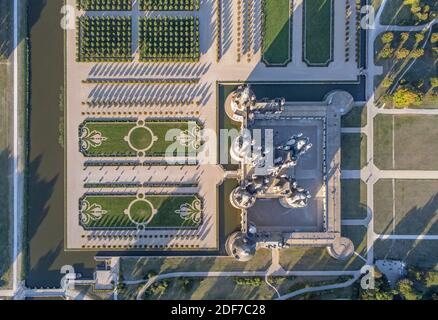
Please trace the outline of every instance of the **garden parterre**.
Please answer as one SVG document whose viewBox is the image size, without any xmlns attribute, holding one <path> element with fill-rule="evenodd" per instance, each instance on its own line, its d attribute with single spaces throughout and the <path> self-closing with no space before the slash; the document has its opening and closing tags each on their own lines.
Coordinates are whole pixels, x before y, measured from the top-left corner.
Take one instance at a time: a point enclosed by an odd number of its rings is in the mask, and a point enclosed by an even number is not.
<svg viewBox="0 0 438 320">
<path fill-rule="evenodd" d="M 166 153 L 174 146 L 172 150 L 176 153 L 186 155 L 195 155 L 201 146 L 200 135 L 200 126 L 194 121 L 141 121 L 87 121 L 83 123 L 79 130 L 80 139 L 80 149 L 83 154 L 88 157 L 147 157 L 173 155 Z"/>
<path fill-rule="evenodd" d="M 80 199 L 80 222 L 85 230 L 100 229 L 137 229 L 160 228 L 166 229 L 171 228 L 197 228 L 200 224 L 202 220 L 202 202 L 197 195 L 158 195 L 140 194 L 136 195 L 128 194 L 124 195 L 116 194 L 94 194 L 92 195 L 86 195 Z"/>
</svg>

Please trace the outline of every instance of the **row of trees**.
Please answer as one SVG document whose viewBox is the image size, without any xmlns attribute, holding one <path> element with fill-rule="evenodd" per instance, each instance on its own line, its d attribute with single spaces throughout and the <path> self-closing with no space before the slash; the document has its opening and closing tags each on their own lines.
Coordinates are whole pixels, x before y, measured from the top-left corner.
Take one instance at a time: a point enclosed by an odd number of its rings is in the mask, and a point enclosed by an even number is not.
<svg viewBox="0 0 438 320">
<path fill-rule="evenodd" d="M 425 52 L 423 48 L 417 47 L 420 43 L 422 43 L 425 37 L 424 33 L 415 33 L 414 35 L 415 41 L 413 41 L 411 33 L 407 32 L 402 32 L 396 40 L 394 33 L 390 32 L 385 32 L 380 38 L 383 46 L 379 53 L 379 58 L 383 59 L 387 59 L 395 57 L 397 60 L 401 60 L 405 59 L 409 57 L 415 58 L 419 58 L 423 56 Z"/>
<path fill-rule="evenodd" d="M 131 19 L 128 17 L 93 17 L 83 16 L 77 19 L 78 29 L 77 46 L 78 50 L 77 59 L 80 61 L 126 61 L 132 59 L 132 30 Z"/>
<path fill-rule="evenodd" d="M 128 11 L 132 10 L 132 0 L 77 0 L 77 7 L 79 10 L 92 11 Z"/>
<path fill-rule="evenodd" d="M 140 43 L 141 61 L 189 61 L 194 62 L 199 61 L 200 52 L 199 33 L 199 19 L 192 17 L 157 17 L 142 19 L 140 25 Z"/>
<path fill-rule="evenodd" d="M 140 9 L 144 11 L 190 11 L 199 10 L 200 4 L 200 0 L 140 0 Z"/>
<path fill-rule="evenodd" d="M 411 13 L 411 17 L 405 19 L 400 21 L 400 24 L 405 25 L 418 24 L 422 24 L 436 18 L 437 14 L 438 6 L 435 0 L 404 0 L 403 3 L 404 6 L 408 6 Z"/>
</svg>

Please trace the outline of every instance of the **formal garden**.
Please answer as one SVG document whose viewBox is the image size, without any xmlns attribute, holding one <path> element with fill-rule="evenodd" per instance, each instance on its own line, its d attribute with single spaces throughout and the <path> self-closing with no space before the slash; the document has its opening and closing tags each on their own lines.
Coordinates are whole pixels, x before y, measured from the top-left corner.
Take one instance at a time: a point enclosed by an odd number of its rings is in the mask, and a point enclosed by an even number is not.
<svg viewBox="0 0 438 320">
<path fill-rule="evenodd" d="M 165 62 L 177 61 L 186 62 L 195 62 L 199 61 L 200 53 L 199 30 L 199 19 L 194 17 L 154 17 L 141 19 L 140 24 L 140 60 L 146 62 L 150 61 Z"/>
<path fill-rule="evenodd" d="M 132 8 L 132 0 L 77 0 L 76 4 L 79 10 L 90 11 L 130 11 Z"/>
<path fill-rule="evenodd" d="M 291 0 L 263 0 L 263 5 L 263 62 L 269 66 L 285 66 L 291 61 L 292 37 L 292 23 Z"/>
<path fill-rule="evenodd" d="M 303 41 L 303 60 L 309 66 L 328 66 L 329 63 L 333 61 L 334 39 L 334 0 L 304 0 L 303 5 L 304 12 L 303 19 L 304 38 Z"/>
<path fill-rule="evenodd" d="M 132 61 L 132 23 L 130 17 L 98 17 L 82 16 L 77 19 L 77 60 L 81 62 L 107 62 Z"/>
<path fill-rule="evenodd" d="M 184 120 L 178 121 L 144 121 L 140 120 L 136 121 L 87 121 L 82 124 L 79 129 L 79 142 L 81 152 L 87 157 L 138 157 L 185 156 L 196 155 L 201 146 L 201 138 L 200 134 L 201 128 L 195 121 Z"/>
<path fill-rule="evenodd" d="M 150 229 L 148 228 L 164 229 L 197 228 L 202 222 L 202 202 L 198 196 L 194 195 L 154 195 L 144 194 L 132 195 L 128 194 L 124 195 L 118 194 L 95 194 L 91 195 L 86 195 L 80 199 L 79 205 L 80 213 L 80 223 L 86 230 L 111 229 Z"/>
<path fill-rule="evenodd" d="M 377 79 L 376 88 L 376 99 L 379 104 L 383 104 L 388 108 L 404 108 L 408 107 L 413 108 L 436 108 L 436 104 L 438 100 L 438 76 L 437 72 L 438 50 L 438 27 L 435 26 L 431 32 L 390 32 L 382 33 L 376 41 L 376 54 L 375 58 L 376 64 L 383 66 L 384 74 Z"/>
<path fill-rule="evenodd" d="M 200 4 L 200 0 L 140 0 L 140 9 L 144 11 L 190 11 L 199 10 Z"/>
</svg>

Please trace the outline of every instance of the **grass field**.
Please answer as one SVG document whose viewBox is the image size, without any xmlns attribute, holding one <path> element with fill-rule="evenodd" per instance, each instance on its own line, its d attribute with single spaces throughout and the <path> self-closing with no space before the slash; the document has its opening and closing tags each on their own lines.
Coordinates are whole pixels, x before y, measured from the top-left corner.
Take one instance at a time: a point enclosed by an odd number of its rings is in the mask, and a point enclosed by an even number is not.
<svg viewBox="0 0 438 320">
<path fill-rule="evenodd" d="M 271 250 L 259 249 L 252 260 L 243 263 L 236 260 L 232 257 L 156 257 L 134 258 L 125 257 L 121 259 L 121 271 L 125 280 L 134 280 L 145 279 L 151 274 L 160 274 L 176 272 L 184 272 L 233 271 L 266 271 L 269 267 L 271 263 Z"/>
<path fill-rule="evenodd" d="M 178 278 L 163 280 L 154 284 L 147 293 L 144 298 L 150 300 L 203 300 L 207 299 L 212 300 L 271 300 L 277 297 L 276 293 L 271 287 L 267 285 L 264 279 L 259 277 L 201 277 L 199 278 Z M 318 286 L 338 283 L 346 281 L 347 277 L 324 277 L 270 277 L 269 281 L 277 289 L 280 294 L 286 294 L 304 288 L 311 286 Z M 142 285 L 133 285 L 119 291 L 119 297 L 124 300 L 135 299 L 139 290 Z"/>
<path fill-rule="evenodd" d="M 349 113 L 342 117 L 342 127 L 345 128 L 354 128 L 365 127 L 367 124 L 367 110 L 366 106 L 362 106 L 360 107 L 354 107 Z"/>
<path fill-rule="evenodd" d="M 387 3 L 381 17 L 381 23 L 385 25 L 417 25 L 421 23 L 426 23 L 431 20 L 431 17 L 422 22 L 415 18 L 414 14 L 412 14 L 409 5 L 403 5 L 404 0 L 391 0 L 386 2 Z M 438 3 L 434 0 L 420 0 L 420 5 L 424 8 L 427 4 L 430 8 L 431 12 L 437 12 L 438 8 Z"/>
<path fill-rule="evenodd" d="M 8 65 L 6 64 L 10 51 L 10 30 L 9 26 L 10 10 L 10 1 L 6 0 L 0 0 L 0 208 L 1 206 L 0 215 L 0 289 L 9 287 L 10 283 L 11 245 L 11 235 L 10 231 L 11 223 L 10 200 L 11 184 L 10 173 L 11 149 L 10 143 L 11 137 L 9 132 L 11 119 L 10 108 L 10 96 L 9 92 L 11 83 Z"/>
<path fill-rule="evenodd" d="M 264 18 L 263 49 L 263 59 L 267 65 L 285 65 L 291 60 L 291 48 L 292 44 L 291 33 L 291 21 L 290 6 L 291 0 L 264 0 L 263 4 Z"/>
<path fill-rule="evenodd" d="M 408 266 L 428 270 L 438 270 L 438 241 L 430 240 L 377 240 L 374 244 L 374 251 L 375 259 L 391 259 L 404 261 Z"/>
<path fill-rule="evenodd" d="M 0 226 L 0 288 L 8 285 L 9 279 L 9 269 L 11 261 L 11 256 L 10 247 L 11 243 L 10 234 L 10 189 L 11 185 L 10 172 L 10 163 L 11 159 L 9 125 L 10 121 L 9 102 L 8 69 L 6 65 L 0 63 L 0 148 Z"/>
<path fill-rule="evenodd" d="M 341 134 L 341 168 L 345 170 L 359 170 L 366 165 L 367 147 L 367 139 L 366 135 L 362 134 L 354 133 L 350 133 L 346 134 Z"/>
<path fill-rule="evenodd" d="M 430 115 L 378 115 L 374 120 L 374 145 L 375 163 L 377 167 L 383 170 L 397 169 L 400 170 L 438 170 L 438 139 L 436 139 L 438 132 L 438 127 L 436 124 L 438 120 L 438 116 Z M 393 166 L 392 156 L 393 150 L 392 144 L 394 144 L 395 166 Z M 393 140 L 393 124 L 394 126 L 394 143 Z"/>
<path fill-rule="evenodd" d="M 187 133 L 190 139 L 186 147 L 181 143 L 181 151 L 184 155 L 195 154 L 198 146 L 191 144 L 199 142 L 199 137 L 197 134 L 190 136 L 193 130 L 197 130 L 200 128 L 193 122 L 186 121 L 176 122 L 145 122 L 143 126 L 138 126 L 136 122 L 85 122 L 81 131 L 81 140 L 80 138 L 81 149 L 85 156 L 89 157 L 112 156 L 136 157 L 140 151 L 145 156 L 164 156 L 168 148 L 175 143 L 174 136 Z M 175 135 L 169 138 L 165 136 L 175 130 Z"/>
<path fill-rule="evenodd" d="M 231 204 L 229 197 L 231 193 L 239 184 L 237 180 L 231 179 L 226 179 L 223 184 L 220 188 L 220 213 L 224 226 L 224 236 L 226 237 L 230 234 L 240 229 L 241 221 L 241 210 L 237 209 L 233 206 Z"/>
<path fill-rule="evenodd" d="M 365 183 L 359 179 L 341 179 L 341 215 L 342 219 L 365 219 L 367 216 L 367 187 Z"/>
<path fill-rule="evenodd" d="M 317 270 L 359 270 L 365 262 L 355 255 L 352 256 L 349 260 L 345 261 L 336 260 L 329 255 L 326 248 L 321 248 L 317 247 L 313 248 L 307 247 L 295 247 L 291 248 L 285 249 L 280 252 L 280 264 L 285 270 L 294 271 Z M 359 248 L 358 252 L 360 253 L 363 248 L 366 238 L 366 229 L 362 227 L 354 227 L 351 226 L 343 228 L 342 234 L 352 238 L 355 248 Z"/>
<path fill-rule="evenodd" d="M 327 66 L 333 59 L 333 0 L 304 0 L 303 4 L 304 8 L 304 61 L 310 66 Z"/>
<path fill-rule="evenodd" d="M 147 195 L 141 199 L 134 196 L 114 195 L 87 195 L 81 201 L 81 224 L 86 229 L 135 229 L 140 226 L 144 228 L 194 228 L 200 225 L 202 218 L 202 207 L 201 202 L 196 196 L 184 195 L 173 195 L 169 196 L 153 195 Z M 188 215 L 183 215 L 179 210 L 189 209 Z"/>
<path fill-rule="evenodd" d="M 421 234 L 438 235 L 438 180 L 394 180 L 381 180 L 376 183 L 374 191 L 374 228 L 376 233 L 385 234 L 401 234 L 416 235 Z M 393 212 L 393 198 L 395 206 L 395 215 Z M 395 196 L 393 193 L 393 182 L 394 184 Z"/>
</svg>

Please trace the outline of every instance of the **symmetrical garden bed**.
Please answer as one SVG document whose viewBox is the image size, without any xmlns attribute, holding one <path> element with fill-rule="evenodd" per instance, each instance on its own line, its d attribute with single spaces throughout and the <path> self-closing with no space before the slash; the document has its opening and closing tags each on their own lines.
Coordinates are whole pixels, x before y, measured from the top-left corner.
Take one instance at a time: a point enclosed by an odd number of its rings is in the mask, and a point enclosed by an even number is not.
<svg viewBox="0 0 438 320">
<path fill-rule="evenodd" d="M 201 146 L 200 127 L 196 122 L 187 120 L 181 121 L 141 121 L 87 121 L 82 124 L 79 129 L 80 150 L 86 157 L 143 157 L 166 156 L 170 157 L 195 155 Z"/>
<path fill-rule="evenodd" d="M 197 228 L 202 222 L 202 202 L 198 196 L 194 195 L 155 195 L 143 194 L 133 195 L 127 194 L 123 195 L 117 194 L 90 194 L 81 198 L 79 203 L 80 215 L 80 223 L 85 230 L 102 229 L 147 229 L 149 228 L 164 229 Z"/>
<path fill-rule="evenodd" d="M 132 0 L 77 0 L 77 7 L 79 10 L 92 11 L 130 11 L 132 8 Z"/>
<path fill-rule="evenodd" d="M 199 0 L 140 0 L 140 9 L 144 11 L 190 11 L 199 10 Z"/>
<path fill-rule="evenodd" d="M 328 66 L 329 63 L 333 61 L 333 44 L 334 38 L 333 34 L 334 30 L 334 0 L 304 0 L 303 7 L 304 12 L 303 17 L 303 33 L 304 31 L 303 40 L 303 60 L 310 66 Z"/>
<path fill-rule="evenodd" d="M 83 62 L 132 61 L 132 25 L 130 17 L 96 17 L 82 16 L 76 20 L 78 33 L 77 38 L 77 60 Z"/>
<path fill-rule="evenodd" d="M 199 19 L 194 17 L 155 17 L 151 18 L 145 18 L 140 21 L 140 59 L 143 61 L 174 61 L 195 62 L 199 61 L 200 52 L 199 33 Z"/>
<path fill-rule="evenodd" d="M 269 66 L 284 66 L 291 61 L 291 53 L 292 41 L 291 37 L 292 33 L 292 29 L 291 0 L 263 0 L 263 62 Z"/>
</svg>

